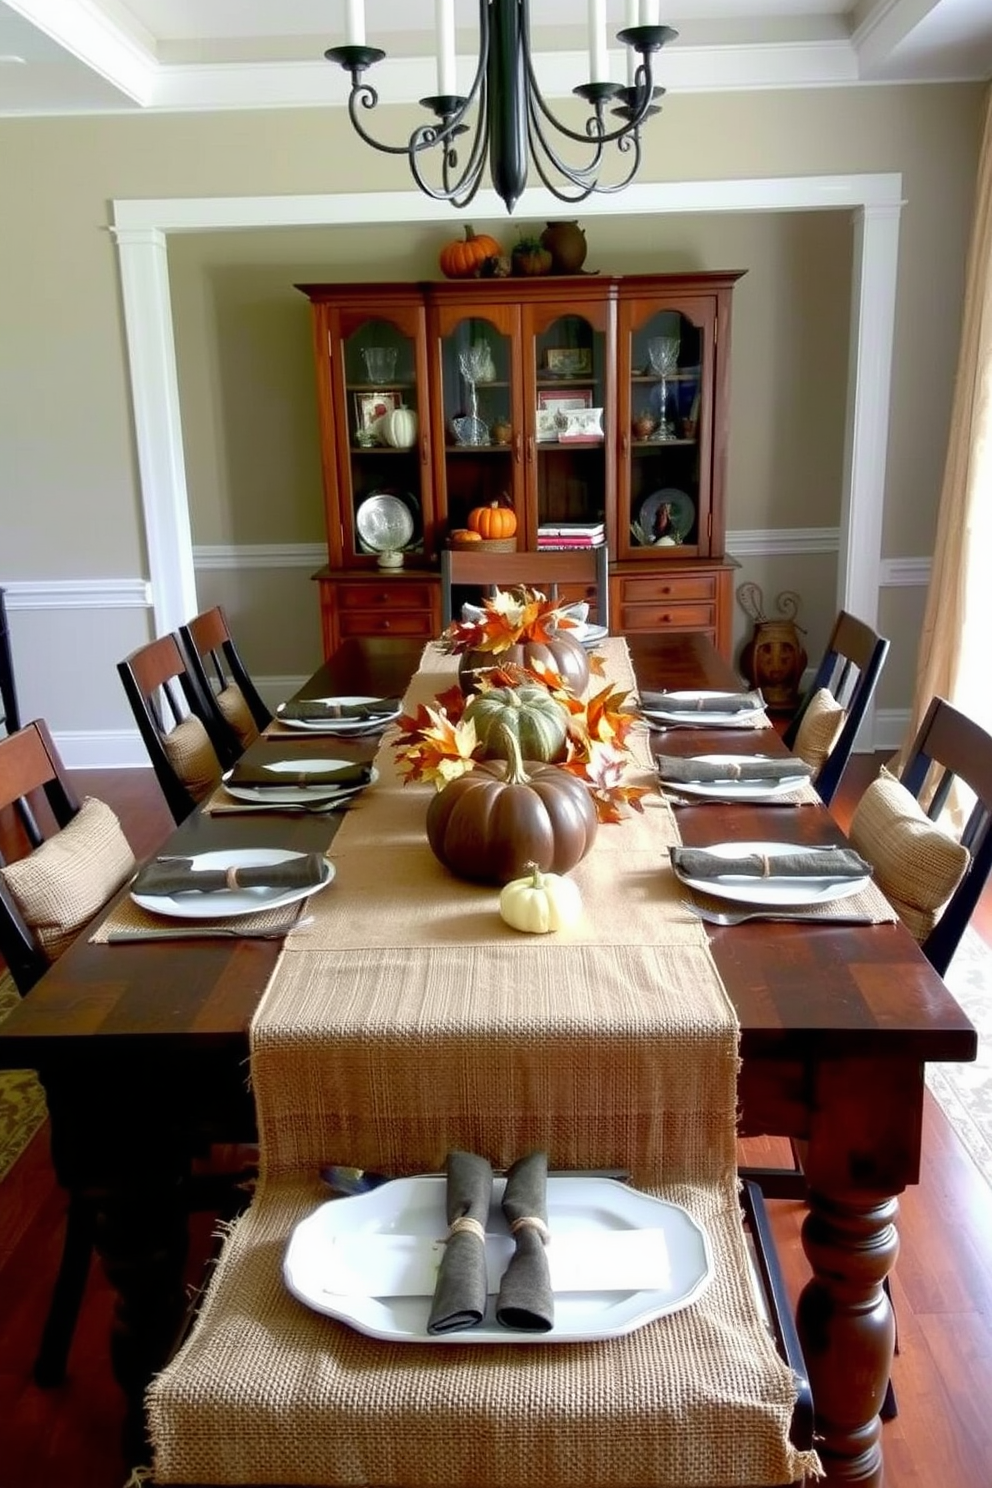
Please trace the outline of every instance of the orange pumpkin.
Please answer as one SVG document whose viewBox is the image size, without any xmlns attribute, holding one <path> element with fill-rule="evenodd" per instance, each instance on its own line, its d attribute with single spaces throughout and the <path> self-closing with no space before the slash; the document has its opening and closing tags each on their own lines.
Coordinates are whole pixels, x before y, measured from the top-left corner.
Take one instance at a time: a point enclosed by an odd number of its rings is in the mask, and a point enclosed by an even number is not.
<svg viewBox="0 0 992 1488">
<path fill-rule="evenodd" d="M 503 250 L 495 239 L 485 234 L 476 235 L 471 226 L 466 224 L 464 230 L 464 239 L 452 241 L 444 246 L 439 255 L 440 268 L 447 278 L 472 278 L 488 258 L 501 256 Z"/>
<path fill-rule="evenodd" d="M 481 541 L 481 533 L 468 529 L 452 529 L 449 540 L 452 545 L 459 546 L 465 546 Z"/>
<path fill-rule="evenodd" d="M 517 520 L 515 512 L 510 508 L 502 506 L 496 500 L 488 505 L 472 509 L 468 516 L 468 527 L 484 539 L 508 538 L 514 536 L 517 530 Z"/>
</svg>

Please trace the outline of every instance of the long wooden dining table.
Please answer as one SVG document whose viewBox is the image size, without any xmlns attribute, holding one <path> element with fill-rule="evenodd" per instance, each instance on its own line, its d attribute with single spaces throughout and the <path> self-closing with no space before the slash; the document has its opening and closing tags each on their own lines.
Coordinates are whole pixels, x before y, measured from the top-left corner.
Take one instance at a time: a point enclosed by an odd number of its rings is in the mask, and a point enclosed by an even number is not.
<svg viewBox="0 0 992 1488">
<path fill-rule="evenodd" d="M 803 1144 L 809 1203 L 802 1238 L 811 1273 L 798 1305 L 798 1322 L 815 1401 L 819 1448 L 829 1484 L 882 1482 L 880 1409 L 893 1356 L 894 1324 L 884 1281 L 898 1256 L 898 1193 L 919 1180 L 925 1064 L 975 1059 L 977 1034 L 903 926 L 754 923 L 711 930 L 711 951 L 740 1023 L 740 1133 L 787 1136 Z M 116 1294 L 111 1353 L 116 1377 L 128 1397 L 130 1445 L 142 1440 L 144 1388 L 168 1355 L 187 1306 L 183 1275 L 188 1246 L 187 1187 L 191 1165 L 209 1142 L 252 1141 L 256 1126 L 247 1070 L 249 1024 L 279 956 L 279 941 L 237 936 L 128 944 L 93 943 L 84 933 L 0 1028 L 0 1067 L 38 1069 L 48 1094 L 53 1159 L 60 1181 L 92 1202 L 98 1253 Z M 682 841 L 699 847 L 726 840 L 782 840 L 811 845 L 838 844 L 844 836 L 826 808 L 708 802 L 678 809 Z M 339 817 L 309 813 L 208 813 L 200 810 L 179 827 L 163 849 L 169 855 L 243 846 L 325 850 Z M 387 639 L 347 644 L 310 679 L 299 695 L 401 694 L 420 660 L 421 642 Z M 740 680 L 703 635 L 628 637 L 640 688 L 740 687 Z M 654 751 L 685 755 L 723 748 L 742 753 L 782 752 L 773 729 L 713 731 L 682 727 L 652 736 Z M 377 743 L 306 736 L 307 756 L 371 758 Z M 300 746 L 284 732 L 252 745 L 252 759 Z"/>
</svg>

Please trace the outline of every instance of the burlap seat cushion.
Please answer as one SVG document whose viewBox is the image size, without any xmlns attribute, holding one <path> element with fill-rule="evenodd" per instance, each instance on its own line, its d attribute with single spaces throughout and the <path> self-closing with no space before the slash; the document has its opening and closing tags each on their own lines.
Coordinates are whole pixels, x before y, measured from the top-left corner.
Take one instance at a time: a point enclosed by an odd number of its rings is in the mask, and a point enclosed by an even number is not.
<svg viewBox="0 0 992 1488">
<path fill-rule="evenodd" d="M 214 790 L 221 780 L 222 768 L 202 720 L 191 714 L 163 737 L 162 744 L 170 765 L 196 802 L 201 801 Z"/>
<path fill-rule="evenodd" d="M 135 857 L 113 810 L 97 798 L 86 798 L 77 816 L 69 824 L 26 857 L 0 870 L 15 904 L 50 961 L 54 961 L 71 943 L 79 931 L 127 881 L 136 869 Z"/>
<path fill-rule="evenodd" d="M 923 942 L 937 922 L 942 909 L 962 879 L 970 861 L 970 851 L 928 818 L 914 796 L 889 772 L 884 769 L 860 799 L 852 819 L 849 835 L 851 843 L 875 866 L 875 880 L 918 942 Z"/>
<path fill-rule="evenodd" d="M 219 711 L 237 735 L 245 749 L 259 738 L 260 734 L 242 691 L 236 682 L 231 682 L 223 690 L 216 694 L 216 701 Z"/>
<path fill-rule="evenodd" d="M 806 762 L 815 773 L 823 766 L 833 749 L 846 721 L 846 710 L 839 705 L 827 689 L 822 688 L 815 693 L 801 720 L 793 747 L 793 753 Z"/>
</svg>

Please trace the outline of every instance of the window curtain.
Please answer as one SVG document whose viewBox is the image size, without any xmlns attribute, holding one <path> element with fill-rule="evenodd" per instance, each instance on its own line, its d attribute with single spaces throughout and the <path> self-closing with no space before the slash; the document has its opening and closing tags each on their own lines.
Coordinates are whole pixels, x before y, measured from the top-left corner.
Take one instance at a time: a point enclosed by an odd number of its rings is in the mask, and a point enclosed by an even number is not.
<svg viewBox="0 0 992 1488">
<path fill-rule="evenodd" d="M 931 577 L 919 651 L 911 724 L 901 755 L 906 755 L 932 697 L 939 694 L 992 732 L 992 670 L 988 659 L 992 628 L 992 587 L 989 564 L 992 553 L 992 88 L 988 94 L 967 270 L 962 335 L 953 399 L 949 442 L 940 499 Z"/>
</svg>

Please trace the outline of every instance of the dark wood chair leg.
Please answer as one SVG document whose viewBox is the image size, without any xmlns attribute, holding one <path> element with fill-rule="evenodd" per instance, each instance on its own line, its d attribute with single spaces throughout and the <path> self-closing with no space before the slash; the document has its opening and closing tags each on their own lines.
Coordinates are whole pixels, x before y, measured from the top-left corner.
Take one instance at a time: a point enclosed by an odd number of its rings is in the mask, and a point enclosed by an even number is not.
<svg viewBox="0 0 992 1488">
<path fill-rule="evenodd" d="M 65 1236 L 60 1266 L 33 1371 L 35 1382 L 45 1388 L 57 1386 L 64 1382 L 72 1339 L 86 1287 L 93 1250 L 93 1220 L 88 1204 L 80 1198 L 70 1196 L 67 1212 Z"/>
</svg>

